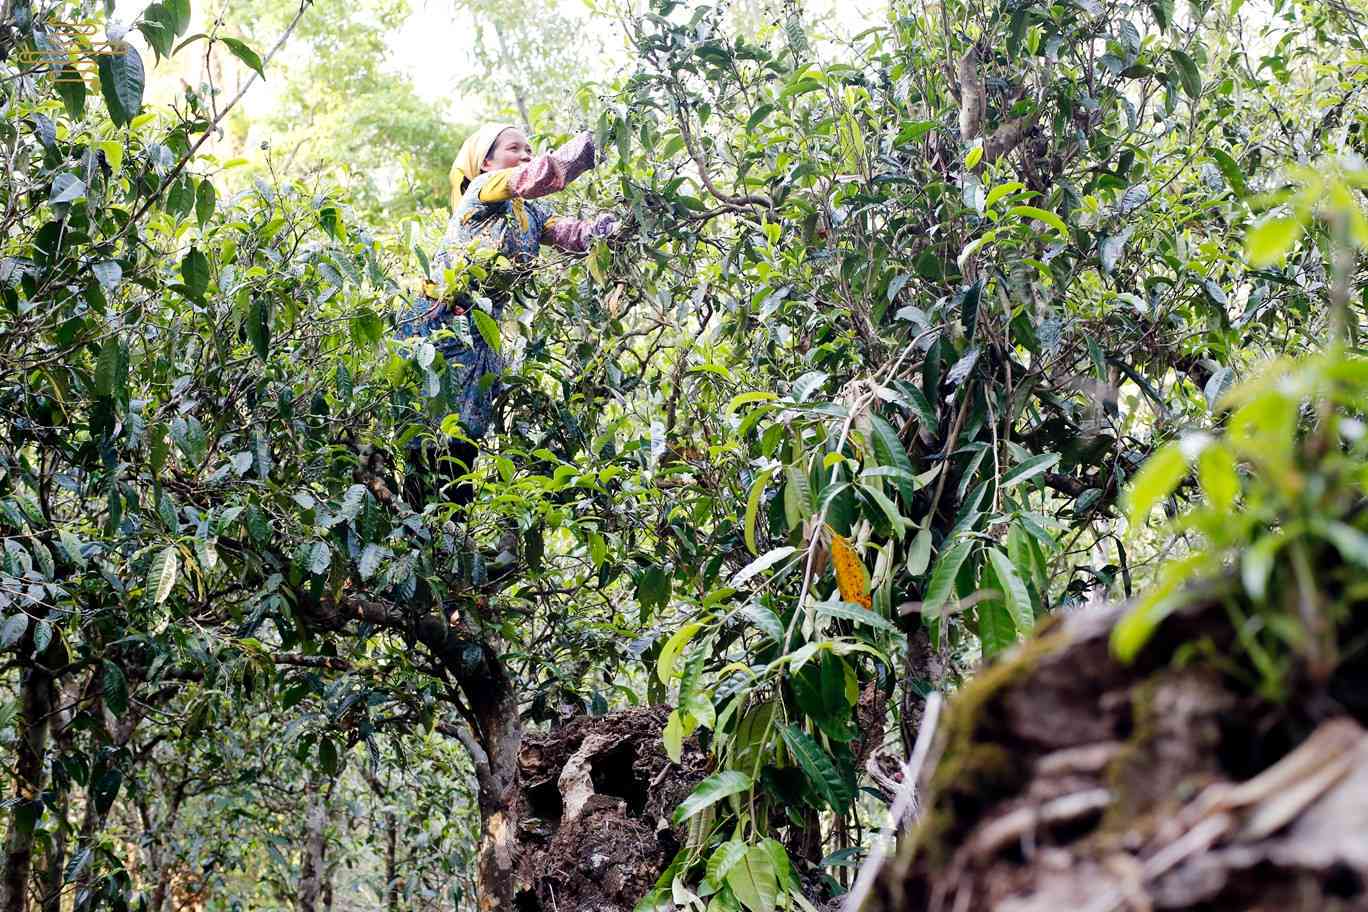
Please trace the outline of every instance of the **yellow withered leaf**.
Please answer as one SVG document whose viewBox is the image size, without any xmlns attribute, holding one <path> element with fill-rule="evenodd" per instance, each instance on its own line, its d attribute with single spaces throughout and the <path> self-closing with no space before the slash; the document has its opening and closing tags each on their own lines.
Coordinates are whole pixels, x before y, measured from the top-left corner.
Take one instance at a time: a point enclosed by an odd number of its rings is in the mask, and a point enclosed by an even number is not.
<svg viewBox="0 0 1368 912">
<path fill-rule="evenodd" d="M 858 604 L 867 609 L 872 608 L 872 597 L 869 591 L 869 575 L 856 551 L 846 538 L 836 533 L 832 533 L 831 560 L 841 598 L 845 601 Z"/>
</svg>

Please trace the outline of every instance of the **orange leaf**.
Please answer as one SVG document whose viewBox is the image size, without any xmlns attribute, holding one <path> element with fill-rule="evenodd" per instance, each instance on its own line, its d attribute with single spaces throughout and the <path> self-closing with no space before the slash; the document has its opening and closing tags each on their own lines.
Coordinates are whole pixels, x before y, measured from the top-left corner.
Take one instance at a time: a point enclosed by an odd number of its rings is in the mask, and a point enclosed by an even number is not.
<svg viewBox="0 0 1368 912">
<path fill-rule="evenodd" d="M 872 608 L 872 597 L 869 592 L 869 575 L 858 554 L 846 538 L 836 533 L 832 533 L 831 559 L 841 597 L 845 601 L 858 604 L 867 609 Z"/>
</svg>

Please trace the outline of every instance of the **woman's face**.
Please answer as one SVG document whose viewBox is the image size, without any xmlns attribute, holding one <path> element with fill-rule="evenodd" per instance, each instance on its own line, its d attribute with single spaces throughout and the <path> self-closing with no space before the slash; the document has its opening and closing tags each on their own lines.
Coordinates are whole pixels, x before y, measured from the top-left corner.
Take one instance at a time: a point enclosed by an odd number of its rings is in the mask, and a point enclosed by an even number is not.
<svg viewBox="0 0 1368 912">
<path fill-rule="evenodd" d="M 509 128 L 500 133 L 482 167 L 483 171 L 494 171 L 514 167 L 530 161 L 532 156 L 530 142 L 523 132 L 515 128 Z"/>
</svg>

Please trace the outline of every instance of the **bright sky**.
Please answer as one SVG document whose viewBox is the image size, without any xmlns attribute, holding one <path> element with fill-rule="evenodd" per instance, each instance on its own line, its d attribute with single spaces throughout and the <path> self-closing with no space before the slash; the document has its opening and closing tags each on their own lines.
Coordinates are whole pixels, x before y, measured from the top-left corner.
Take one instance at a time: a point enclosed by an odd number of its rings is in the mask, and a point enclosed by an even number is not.
<svg viewBox="0 0 1368 912">
<path fill-rule="evenodd" d="M 449 0 L 413 0 L 413 11 L 407 23 L 391 38 L 390 45 L 394 52 L 392 62 L 396 68 L 412 78 L 416 90 L 424 99 L 434 100 L 450 97 L 458 80 L 470 74 L 473 39 L 471 30 L 459 27 Z"/>
<path fill-rule="evenodd" d="M 454 110 L 460 106 L 456 83 L 473 72 L 473 32 L 454 14 L 452 0 L 411 0 L 412 12 L 404 26 L 390 37 L 392 69 L 410 77 L 418 93 L 428 100 L 449 99 Z M 831 22 L 827 15 L 839 8 L 841 29 L 853 32 L 882 20 L 887 0 L 807 0 L 808 15 Z M 586 5 L 578 0 L 561 0 L 560 9 L 566 14 L 583 20 L 587 26 L 600 32 L 610 58 L 626 59 L 615 53 L 622 39 L 616 35 L 616 23 L 605 16 L 590 16 Z M 255 83 L 242 104 L 250 114 L 269 110 L 275 98 L 268 68 L 268 80 Z M 111 21 L 127 23 L 133 21 L 147 4 L 147 0 L 118 0 Z M 154 69 L 149 58 L 149 90 L 158 95 L 155 84 L 166 79 L 170 92 L 180 76 L 164 64 Z M 193 5 L 197 20 L 219 9 L 214 0 L 201 0 Z M 126 37 L 146 52 L 142 36 L 134 30 Z M 263 56 L 270 48 L 257 48 Z"/>
</svg>

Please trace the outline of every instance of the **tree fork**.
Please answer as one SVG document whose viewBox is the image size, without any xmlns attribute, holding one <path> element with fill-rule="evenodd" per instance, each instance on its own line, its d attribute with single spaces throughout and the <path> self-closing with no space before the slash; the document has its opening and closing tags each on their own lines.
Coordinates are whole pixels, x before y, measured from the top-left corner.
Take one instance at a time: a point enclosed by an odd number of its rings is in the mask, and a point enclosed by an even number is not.
<svg viewBox="0 0 1368 912">
<path fill-rule="evenodd" d="M 352 597 L 337 603 L 327 601 L 313 604 L 309 619 L 328 629 L 340 629 L 353 619 L 398 631 L 423 644 L 457 683 L 471 712 L 474 731 L 469 739 L 461 738 L 475 763 L 483 834 L 476 867 L 480 909 L 484 912 L 497 909 L 511 909 L 519 886 L 514 879 L 518 861 L 517 820 L 513 820 L 513 795 L 516 787 L 518 755 L 523 735 L 517 689 L 496 649 L 434 612 L 413 620 L 398 607 L 380 600 Z"/>
</svg>

